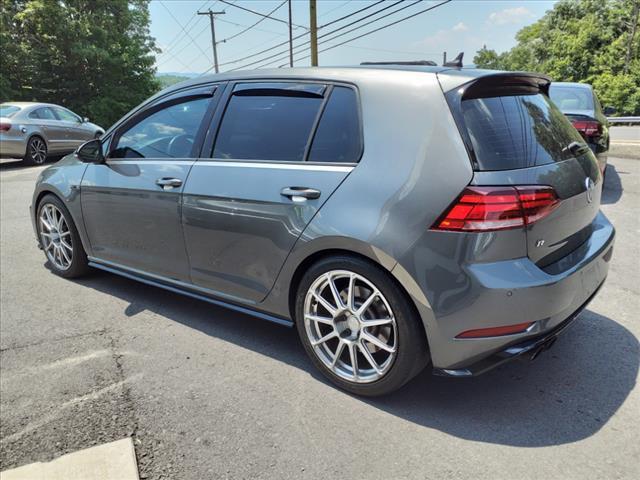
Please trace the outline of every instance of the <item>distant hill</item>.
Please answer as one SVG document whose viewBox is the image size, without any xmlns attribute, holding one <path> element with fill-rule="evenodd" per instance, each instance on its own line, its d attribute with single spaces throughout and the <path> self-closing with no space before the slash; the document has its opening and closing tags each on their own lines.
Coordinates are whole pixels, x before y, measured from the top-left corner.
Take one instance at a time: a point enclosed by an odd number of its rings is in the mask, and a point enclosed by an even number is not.
<svg viewBox="0 0 640 480">
<path fill-rule="evenodd" d="M 156 78 L 160 85 L 161 89 L 163 89 L 174 84 L 193 78 L 192 76 L 186 76 L 183 74 L 167 74 L 163 73 L 158 75 L 157 73 Z"/>
<path fill-rule="evenodd" d="M 180 76 L 182 77 L 193 78 L 198 76 L 202 74 L 201 73 L 191 72 L 159 72 L 155 75 L 158 77 L 167 76 Z"/>
</svg>

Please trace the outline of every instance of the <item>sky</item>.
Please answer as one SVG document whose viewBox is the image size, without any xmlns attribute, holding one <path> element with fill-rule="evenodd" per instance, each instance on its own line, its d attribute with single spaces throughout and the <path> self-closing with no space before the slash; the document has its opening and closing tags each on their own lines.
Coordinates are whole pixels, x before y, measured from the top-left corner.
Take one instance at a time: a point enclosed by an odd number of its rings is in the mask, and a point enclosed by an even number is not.
<svg viewBox="0 0 640 480">
<path fill-rule="evenodd" d="M 354 65 L 366 61 L 432 60 L 441 64 L 444 50 L 451 59 L 461 51 L 465 52 L 465 64 L 471 63 L 475 52 L 484 45 L 499 52 L 507 50 L 515 44 L 515 35 L 523 26 L 536 22 L 556 1 L 546 0 L 514 1 L 506 0 L 455 0 L 375 33 L 323 52 L 324 49 L 435 5 L 442 1 L 426 1 L 407 0 L 393 7 L 396 0 L 389 0 L 374 6 L 375 0 L 317 0 L 317 15 L 320 66 Z M 271 16 L 284 21 L 265 19 L 253 28 L 229 40 L 225 40 L 257 22 L 262 17 L 216 0 L 152 0 L 150 4 L 151 33 L 162 53 L 158 54 L 156 66 L 159 72 L 201 73 L 212 68 L 213 56 L 208 16 L 195 14 L 199 10 L 225 11 L 216 17 L 215 24 L 220 72 L 238 68 L 256 68 L 272 61 L 271 67 L 288 66 L 288 44 L 276 46 L 288 40 L 288 9 L 282 0 L 230 0 L 234 4 L 267 14 L 283 3 Z M 309 0 L 292 0 L 293 35 L 301 37 L 294 41 L 294 66 L 310 66 L 308 43 Z M 386 10 L 342 30 L 330 33 L 336 29 L 385 7 Z M 326 24 L 368 6 L 372 7 L 349 18 L 322 28 Z M 348 34 L 350 30 L 376 19 L 381 19 Z M 237 60 L 268 49 L 268 51 L 242 61 Z M 402 7 L 407 7 L 403 11 L 392 13 Z"/>
</svg>

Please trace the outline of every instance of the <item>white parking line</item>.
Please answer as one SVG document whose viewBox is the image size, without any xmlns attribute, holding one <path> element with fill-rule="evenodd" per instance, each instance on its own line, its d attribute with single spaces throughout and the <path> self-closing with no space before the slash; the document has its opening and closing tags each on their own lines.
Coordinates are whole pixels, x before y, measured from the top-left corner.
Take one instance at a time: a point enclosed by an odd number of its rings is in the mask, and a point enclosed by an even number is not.
<svg viewBox="0 0 640 480">
<path fill-rule="evenodd" d="M 108 350 L 98 350 L 81 356 L 71 357 L 55 361 L 48 364 L 30 367 L 26 368 L 23 370 L 7 374 L 3 374 L 2 379 L 1 377 L 2 382 L 14 379 L 14 378 L 29 375 L 36 374 L 66 367 L 72 367 L 94 359 L 101 358 L 107 356 L 112 355 L 112 352 Z"/>
<path fill-rule="evenodd" d="M 126 383 L 136 380 L 142 376 L 138 374 L 121 381 L 114 383 L 103 388 L 82 396 L 74 398 L 60 405 L 55 412 L 46 415 L 26 425 L 26 427 L 19 431 L 0 439 L 0 445 L 12 442 L 21 437 L 36 430 L 52 421 L 64 410 L 84 402 L 96 399 L 105 394 L 120 388 Z"/>
</svg>

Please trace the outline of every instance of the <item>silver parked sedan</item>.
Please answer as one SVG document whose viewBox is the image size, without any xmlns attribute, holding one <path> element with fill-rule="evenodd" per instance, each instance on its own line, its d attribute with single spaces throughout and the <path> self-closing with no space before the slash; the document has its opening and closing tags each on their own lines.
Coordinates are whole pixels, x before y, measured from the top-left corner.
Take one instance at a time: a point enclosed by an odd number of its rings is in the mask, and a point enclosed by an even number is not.
<svg viewBox="0 0 640 480">
<path fill-rule="evenodd" d="M 296 328 L 310 359 L 332 381 L 349 392 L 377 396 L 399 388 L 430 363 L 435 374 L 459 377 L 474 376 L 515 357 L 536 357 L 570 326 L 605 281 L 613 247 L 615 230 L 599 209 L 603 179 L 592 150 L 548 97 L 550 79 L 535 74 L 404 66 L 381 68 L 324 68 L 259 70 L 202 77 L 162 91 L 114 125 L 101 139 L 91 141 L 40 174 L 32 201 L 32 218 L 37 238 L 52 271 L 65 278 L 77 277 L 93 267 Z"/>
<path fill-rule="evenodd" d="M 61 155 L 72 152 L 80 145 L 90 139 L 97 138 L 104 133 L 104 129 L 90 122 L 88 118 L 83 118 L 63 107 L 54 104 L 27 102 L 11 102 L 0 104 L 0 158 L 21 158 L 28 164 L 43 164 L 49 155 Z"/>
</svg>

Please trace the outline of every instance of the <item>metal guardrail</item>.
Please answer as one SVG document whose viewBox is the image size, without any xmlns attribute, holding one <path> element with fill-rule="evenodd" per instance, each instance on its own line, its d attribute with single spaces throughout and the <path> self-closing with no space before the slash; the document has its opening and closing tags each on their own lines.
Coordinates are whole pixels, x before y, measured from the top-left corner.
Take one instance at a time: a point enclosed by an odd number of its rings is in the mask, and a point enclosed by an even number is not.
<svg viewBox="0 0 640 480">
<path fill-rule="evenodd" d="M 626 116 L 628 117 L 607 117 L 608 122 L 613 125 L 618 124 L 622 125 L 627 124 L 627 125 L 640 124 L 640 117 Z"/>
</svg>

